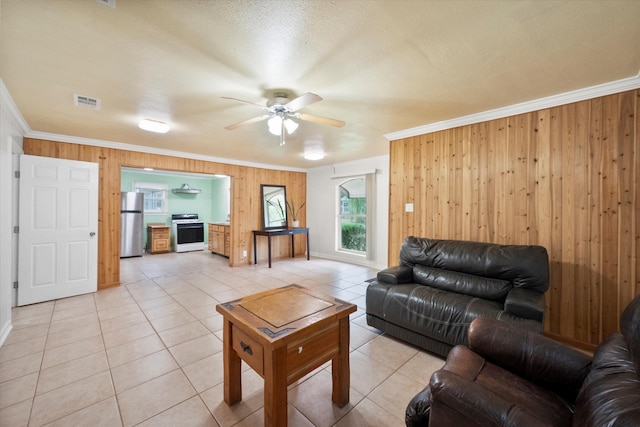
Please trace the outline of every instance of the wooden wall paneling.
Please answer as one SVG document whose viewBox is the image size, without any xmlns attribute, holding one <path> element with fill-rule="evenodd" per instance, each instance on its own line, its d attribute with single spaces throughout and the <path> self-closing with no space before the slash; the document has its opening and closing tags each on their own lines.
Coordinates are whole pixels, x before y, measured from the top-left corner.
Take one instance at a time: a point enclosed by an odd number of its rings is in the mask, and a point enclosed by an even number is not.
<svg viewBox="0 0 640 427">
<path fill-rule="evenodd" d="M 404 190 L 402 194 L 401 201 L 403 205 L 407 203 L 414 203 L 422 189 L 416 188 L 416 182 L 414 161 L 416 161 L 413 150 L 411 148 L 407 147 L 404 151 L 403 169 L 406 171 L 405 176 L 405 182 L 403 186 Z M 404 213 L 403 219 L 404 227 L 408 236 L 415 234 L 415 217 L 416 213 L 406 212 L 406 209 L 401 209 Z"/>
<path fill-rule="evenodd" d="M 448 140 L 449 132 L 445 131 L 437 134 L 434 140 L 437 155 L 438 167 L 433 178 L 437 185 L 437 189 L 436 193 L 438 212 L 436 228 L 439 236 L 446 235 L 450 232 L 449 225 L 449 213 L 448 209 L 449 193 L 449 181 L 451 177 L 449 170 L 449 165 L 452 160 L 449 154 L 449 144 Z"/>
<path fill-rule="evenodd" d="M 460 212 L 464 216 L 463 221 L 461 239 L 468 240 L 473 231 L 473 218 L 477 218 L 477 202 L 478 192 L 477 169 L 477 146 L 471 142 L 471 130 L 470 126 L 466 126 L 461 129 L 461 138 L 460 151 L 463 160 L 462 165 L 463 170 L 461 176 L 462 181 L 461 204 Z"/>
<path fill-rule="evenodd" d="M 620 312 L 640 290 L 638 255 L 640 248 L 640 160 L 638 152 L 640 145 L 640 89 L 552 108 L 394 141 L 390 145 L 389 265 L 396 264 L 400 241 L 408 234 L 437 238 L 456 238 L 503 243 L 544 245 L 549 252 L 551 273 L 547 303 L 546 334 L 591 349 L 611 332 L 617 330 Z M 412 195 L 416 210 L 413 223 L 404 212 L 405 198 Z M 425 192 L 415 191 L 424 182 Z"/>
<path fill-rule="evenodd" d="M 478 144 L 480 155 L 478 159 L 479 169 L 479 173 L 478 182 L 480 187 L 478 203 L 479 207 L 478 223 L 476 233 L 471 236 L 471 240 L 481 241 L 486 242 L 490 241 L 489 232 L 489 213 L 488 209 L 489 199 L 489 188 L 491 184 L 490 179 L 490 168 L 489 159 L 490 155 L 485 136 L 486 123 L 485 122 L 472 125 L 474 141 Z"/>
<path fill-rule="evenodd" d="M 119 285 L 120 279 L 120 204 L 121 175 L 120 170 L 121 153 L 106 149 L 102 149 L 98 159 L 101 166 L 100 174 L 102 182 L 100 186 L 99 205 L 103 210 L 101 217 L 104 222 L 99 233 L 99 240 L 98 269 L 103 271 L 102 281 L 99 277 L 99 289 Z"/>
<path fill-rule="evenodd" d="M 601 194 L 601 171 L 603 151 L 601 138 L 602 110 L 602 97 L 590 101 L 589 145 L 590 159 L 590 173 L 588 177 L 589 184 L 590 228 L 589 234 L 590 238 L 590 291 L 591 303 L 589 307 L 590 329 L 590 342 L 600 342 L 602 338 L 602 307 L 601 303 L 602 297 L 602 233 Z"/>
<path fill-rule="evenodd" d="M 427 212 L 429 208 L 425 197 L 428 191 L 428 186 L 429 180 L 427 167 L 425 167 L 427 155 L 427 142 L 425 137 L 417 137 L 414 144 L 413 155 L 414 185 L 415 189 L 418 193 L 418 196 L 413 198 L 411 202 L 414 203 L 414 212 L 412 215 L 414 219 L 414 233 L 420 230 L 426 229 L 429 216 Z"/>
<path fill-rule="evenodd" d="M 454 158 L 450 152 L 451 147 L 450 142 L 450 131 L 439 132 L 440 141 L 435 145 L 440 148 L 438 158 L 439 162 L 440 172 L 436 178 L 439 184 L 438 199 L 440 211 L 439 220 L 439 229 L 444 234 L 451 235 L 451 216 L 452 187 L 454 180 L 454 176 L 451 171 L 451 165 L 455 163 Z"/>
<path fill-rule="evenodd" d="M 527 155 L 528 142 L 524 127 L 524 122 L 527 115 L 519 115 L 509 119 L 508 124 L 508 134 L 507 139 L 509 143 L 509 152 L 508 157 L 513 162 L 511 171 L 512 183 L 510 190 L 513 193 L 512 198 L 512 206 L 514 211 L 512 217 L 513 225 L 512 240 L 513 244 L 521 244 L 528 242 L 528 232 L 529 228 L 527 215 L 528 203 L 527 192 L 528 194 L 528 181 L 529 171 Z M 515 143 L 520 140 L 522 143 Z"/>
<path fill-rule="evenodd" d="M 619 185 L 620 173 L 618 163 L 619 149 L 618 128 L 620 124 L 618 114 L 619 95 L 613 95 L 603 99 L 602 145 L 603 149 L 601 189 L 602 205 L 602 237 L 603 249 L 602 254 L 603 280 L 602 309 L 603 335 L 608 335 L 618 329 L 618 320 L 617 316 L 618 310 L 619 250 Z"/>
<path fill-rule="evenodd" d="M 576 192 L 574 186 L 576 181 L 575 170 L 576 151 L 575 130 L 575 107 L 573 103 L 553 109 L 553 113 L 557 120 L 556 128 L 552 133 L 552 157 L 559 157 L 553 167 L 554 175 L 554 194 L 559 195 L 559 199 L 554 200 L 553 205 L 560 205 L 560 213 L 557 208 L 554 215 L 559 232 L 554 232 L 554 236 L 559 240 L 561 262 L 559 266 L 560 270 L 560 289 L 559 304 L 562 315 L 559 332 L 562 335 L 572 335 L 575 329 L 575 306 L 576 290 L 574 286 L 563 286 L 564 283 L 576 283 L 575 270 L 575 251 L 576 247 L 575 220 L 572 216 L 564 214 L 564 212 L 575 212 L 575 203 Z"/>
<path fill-rule="evenodd" d="M 588 126 L 590 109 L 588 100 L 578 103 L 570 104 L 568 112 L 573 123 L 567 130 L 572 133 L 573 147 L 573 158 L 567 163 L 567 167 L 571 169 L 571 180 L 565 178 L 565 182 L 569 180 L 570 190 L 573 194 L 573 210 L 576 215 L 563 215 L 567 220 L 567 226 L 573 228 L 574 239 L 573 243 L 573 265 L 564 267 L 573 268 L 574 275 L 572 279 L 575 284 L 573 306 L 574 304 L 574 329 L 573 336 L 577 341 L 589 342 L 589 323 L 588 310 L 579 309 L 590 305 L 589 280 L 589 226 L 590 220 L 588 180 L 583 178 L 589 176 Z M 570 283 L 567 279 L 563 278 L 563 284 Z"/>
<path fill-rule="evenodd" d="M 511 222 L 507 215 L 507 208 L 510 204 L 510 197 L 508 189 L 510 168 L 508 155 L 509 153 L 509 142 L 507 138 L 508 134 L 505 129 L 507 119 L 501 119 L 490 122 L 490 127 L 489 134 L 495 136 L 490 139 L 491 150 L 494 161 L 493 177 L 494 181 L 492 198 L 493 214 L 494 232 L 490 240 L 507 244 L 511 243 Z"/>
<path fill-rule="evenodd" d="M 622 310 L 633 299 L 636 279 L 636 234 L 635 223 L 633 219 L 634 209 L 637 209 L 635 199 L 634 182 L 637 187 L 634 165 L 635 153 L 640 140 L 633 137 L 635 124 L 634 113 L 637 96 L 631 92 L 620 93 L 620 116 L 619 137 L 620 145 L 618 149 L 620 154 L 618 164 L 620 171 L 620 200 L 619 204 L 620 230 L 620 276 L 618 309 Z"/>
<path fill-rule="evenodd" d="M 453 227 L 455 239 L 462 240 L 463 236 L 464 227 L 463 225 L 465 218 L 463 214 L 462 195 L 464 184 L 463 178 L 464 158 L 464 152 L 462 148 L 463 144 L 462 138 L 463 132 L 461 128 L 456 128 L 451 130 L 452 146 L 452 151 L 455 156 L 455 182 L 453 200 L 455 210 L 455 214 L 453 217 Z"/>
<path fill-rule="evenodd" d="M 435 195 L 437 190 L 437 183 L 434 178 L 435 175 L 433 170 L 437 167 L 437 156 L 435 150 L 435 145 L 432 135 L 426 135 L 414 138 L 421 146 L 420 155 L 415 166 L 421 170 L 420 175 L 424 179 L 419 197 L 412 201 L 415 207 L 413 215 L 420 218 L 418 229 L 414 229 L 412 234 L 415 235 L 436 238 L 439 236 L 434 231 L 438 212 Z"/>
</svg>

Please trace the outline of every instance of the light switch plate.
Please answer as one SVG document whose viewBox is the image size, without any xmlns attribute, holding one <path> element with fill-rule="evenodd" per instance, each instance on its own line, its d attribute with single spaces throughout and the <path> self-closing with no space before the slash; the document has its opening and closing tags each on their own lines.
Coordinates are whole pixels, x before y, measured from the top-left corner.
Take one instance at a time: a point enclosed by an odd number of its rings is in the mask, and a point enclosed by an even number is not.
<svg viewBox="0 0 640 427">
<path fill-rule="evenodd" d="M 406 203 L 405 206 L 405 212 L 412 212 L 414 211 L 414 207 L 413 203 Z"/>
</svg>

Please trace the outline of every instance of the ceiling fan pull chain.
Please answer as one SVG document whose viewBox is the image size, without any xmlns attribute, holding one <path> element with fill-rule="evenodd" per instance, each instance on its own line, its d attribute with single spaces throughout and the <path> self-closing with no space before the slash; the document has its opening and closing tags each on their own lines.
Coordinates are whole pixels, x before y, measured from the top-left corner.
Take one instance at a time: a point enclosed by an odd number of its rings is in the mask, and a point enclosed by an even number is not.
<svg viewBox="0 0 640 427">
<path fill-rule="evenodd" d="M 280 112 L 281 120 L 281 137 L 280 146 L 284 146 L 285 144 L 285 118 L 283 114 L 281 113 Z"/>
</svg>

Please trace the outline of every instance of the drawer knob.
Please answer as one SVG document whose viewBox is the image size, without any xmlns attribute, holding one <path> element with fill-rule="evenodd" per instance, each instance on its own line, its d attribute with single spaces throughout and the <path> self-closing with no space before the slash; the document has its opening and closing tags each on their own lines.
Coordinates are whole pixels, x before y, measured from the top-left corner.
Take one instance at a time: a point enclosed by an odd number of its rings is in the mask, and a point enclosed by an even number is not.
<svg viewBox="0 0 640 427">
<path fill-rule="evenodd" d="M 250 355 L 253 355 L 253 352 L 250 346 L 245 343 L 241 341 L 240 343 L 242 350 Z"/>
</svg>

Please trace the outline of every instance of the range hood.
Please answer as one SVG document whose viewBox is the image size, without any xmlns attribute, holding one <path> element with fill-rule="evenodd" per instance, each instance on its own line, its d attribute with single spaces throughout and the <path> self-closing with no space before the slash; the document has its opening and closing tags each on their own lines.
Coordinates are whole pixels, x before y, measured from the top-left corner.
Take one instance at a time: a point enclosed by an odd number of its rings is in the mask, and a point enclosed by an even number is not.
<svg viewBox="0 0 640 427">
<path fill-rule="evenodd" d="M 189 194 L 198 194 L 203 190 L 192 188 L 187 184 L 185 183 L 179 188 L 172 189 L 173 194 L 174 193 Z"/>
</svg>

